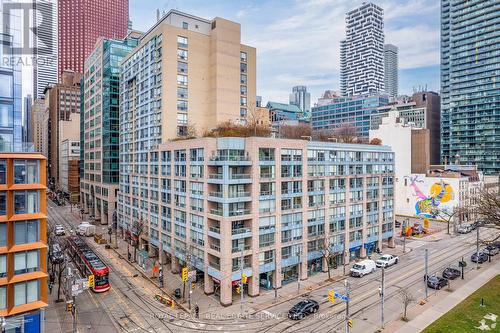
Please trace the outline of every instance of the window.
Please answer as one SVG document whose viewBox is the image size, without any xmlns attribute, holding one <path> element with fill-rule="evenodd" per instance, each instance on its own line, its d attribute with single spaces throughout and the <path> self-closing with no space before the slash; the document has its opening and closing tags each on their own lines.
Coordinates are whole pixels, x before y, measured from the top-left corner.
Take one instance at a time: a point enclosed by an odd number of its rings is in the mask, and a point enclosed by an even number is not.
<svg viewBox="0 0 500 333">
<path fill-rule="evenodd" d="M 247 95 L 247 87 L 245 85 L 241 85 L 240 88 L 240 94 L 243 95 Z"/>
<path fill-rule="evenodd" d="M 188 108 L 188 102 L 184 100 L 178 100 L 177 103 L 177 109 L 178 111 L 182 111 L 187 112 Z"/>
<path fill-rule="evenodd" d="M 182 22 L 182 28 L 184 29 L 188 29 L 189 28 L 189 24 L 186 22 Z"/>
<path fill-rule="evenodd" d="M 177 113 L 177 124 L 179 124 L 184 125 L 188 123 L 187 114 L 181 113 Z"/>
<path fill-rule="evenodd" d="M 245 117 L 247 116 L 247 112 L 246 108 L 240 108 L 240 115 L 241 117 Z"/>
<path fill-rule="evenodd" d="M 188 89 L 184 87 L 178 87 L 177 90 L 177 97 L 180 98 L 187 99 L 188 97 Z"/>
<path fill-rule="evenodd" d="M 7 255 L 3 254 L 5 255 L 0 255 L 0 278 L 2 278 L 7 276 Z"/>
<path fill-rule="evenodd" d="M 188 79 L 189 78 L 185 75 L 177 75 L 177 81 L 178 85 L 185 85 L 183 86 L 187 85 Z"/>
<path fill-rule="evenodd" d="M 14 253 L 14 273 L 15 275 L 38 271 L 39 269 L 39 254 L 38 250 L 29 251 L 21 252 Z"/>
<path fill-rule="evenodd" d="M 38 172 L 39 166 L 39 162 L 36 160 L 14 160 L 14 184 L 31 184 L 39 182 Z"/>
<path fill-rule="evenodd" d="M 14 191 L 14 213 L 16 214 L 39 213 L 39 192 L 34 190 L 28 190 L 24 191 Z"/>
<path fill-rule="evenodd" d="M 245 97 L 240 97 L 240 105 L 242 106 L 246 106 L 247 104 L 247 98 Z"/>
<path fill-rule="evenodd" d="M 0 184 L 5 184 L 6 182 L 6 160 L 0 160 Z"/>
<path fill-rule="evenodd" d="M 240 52 L 240 59 L 242 62 L 246 62 L 247 60 L 247 53 L 245 52 Z"/>
<path fill-rule="evenodd" d="M 187 73 L 188 71 L 188 65 L 187 63 L 178 61 L 177 64 L 177 71 L 180 73 Z"/>
<path fill-rule="evenodd" d="M 13 125 L 13 105 L 5 104 L 0 104 L 0 127 L 12 127 Z"/>
<path fill-rule="evenodd" d="M 17 306 L 37 301 L 39 298 L 39 280 L 32 280 L 26 282 L 16 283 L 14 286 L 14 306 Z"/>
<path fill-rule="evenodd" d="M 188 38 L 181 36 L 177 36 L 177 43 L 179 47 L 187 48 L 188 46 Z"/>
<path fill-rule="evenodd" d="M 188 58 L 188 51 L 186 50 L 178 49 L 177 52 L 177 58 L 181 60 L 187 60 Z"/>
<path fill-rule="evenodd" d="M 243 84 L 247 84 L 247 75 L 243 74 L 241 74 L 240 77 L 240 83 Z"/>
<path fill-rule="evenodd" d="M 7 305 L 7 299 L 6 290 L 6 286 L 2 286 L 1 288 L 0 286 L 0 309 L 5 309 Z"/>
<path fill-rule="evenodd" d="M 14 223 L 14 244 L 22 244 L 38 242 L 39 240 L 39 220 L 30 220 L 28 221 L 20 221 Z"/>
<path fill-rule="evenodd" d="M 9 74 L 0 74 L 0 97 L 3 98 L 12 98 L 13 96 L 13 75 Z"/>
<path fill-rule="evenodd" d="M 240 69 L 241 73 L 246 73 L 247 71 L 247 64 L 245 63 L 240 63 Z"/>
<path fill-rule="evenodd" d="M 2 191 L 1 193 L 0 191 L 0 216 L 2 215 L 6 215 L 6 193 Z"/>
<path fill-rule="evenodd" d="M 7 245 L 7 227 L 6 223 L 1 223 L 0 221 L 0 247 L 3 247 Z"/>
</svg>

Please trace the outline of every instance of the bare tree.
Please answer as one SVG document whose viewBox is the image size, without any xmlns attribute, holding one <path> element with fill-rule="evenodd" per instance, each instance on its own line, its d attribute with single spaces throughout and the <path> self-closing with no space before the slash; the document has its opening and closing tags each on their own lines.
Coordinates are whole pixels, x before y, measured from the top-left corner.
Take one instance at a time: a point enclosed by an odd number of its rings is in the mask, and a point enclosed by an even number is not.
<svg viewBox="0 0 500 333">
<path fill-rule="evenodd" d="M 139 244 L 139 241 L 140 237 L 144 231 L 144 222 L 142 218 L 138 220 L 134 220 L 133 225 L 132 223 L 132 228 L 131 232 L 134 237 L 134 245 L 133 243 L 134 251 L 134 261 L 138 260 L 137 259 L 136 257 Z"/>
<path fill-rule="evenodd" d="M 312 136 L 312 127 L 308 124 L 302 123 L 300 123 L 296 125 L 292 125 L 286 124 L 280 125 L 279 131 L 282 138 L 295 139 L 300 139 L 303 137 L 308 136 Z"/>
<path fill-rule="evenodd" d="M 437 209 L 434 213 L 435 215 L 445 221 L 446 221 L 447 225 L 447 234 L 450 234 L 450 224 L 453 219 L 457 216 L 458 216 L 460 211 L 462 210 L 458 207 L 454 207 L 453 209 L 445 209 L 447 208 L 441 209 Z"/>
<path fill-rule="evenodd" d="M 322 241 L 321 249 L 321 253 L 324 260 L 326 261 L 327 265 L 328 278 L 330 281 L 331 277 L 331 272 L 330 261 L 335 258 L 336 258 L 342 254 L 342 252 L 334 251 L 333 248 L 334 245 L 332 239 L 329 237 L 325 237 Z"/>
<path fill-rule="evenodd" d="M 407 314 L 407 309 L 409 305 L 415 302 L 415 298 L 411 292 L 404 288 L 399 291 L 399 298 L 401 299 L 403 306 L 403 315 L 402 320 L 404 321 L 408 321 Z"/>
<path fill-rule="evenodd" d="M 378 138 L 374 138 L 370 140 L 369 144 L 374 145 L 380 145 L 382 144 L 382 140 Z"/>
<path fill-rule="evenodd" d="M 474 202 L 469 206 L 468 212 L 484 221 L 487 224 L 493 224 L 500 227 L 500 196 L 498 192 L 493 189 L 495 188 L 488 189 L 484 188 L 477 197 L 476 195 Z"/>
<path fill-rule="evenodd" d="M 358 142 L 358 134 L 359 136 L 358 130 L 354 125 L 349 123 L 346 123 L 341 125 L 334 130 L 334 136 L 341 141 L 345 143 L 353 143 Z"/>
</svg>

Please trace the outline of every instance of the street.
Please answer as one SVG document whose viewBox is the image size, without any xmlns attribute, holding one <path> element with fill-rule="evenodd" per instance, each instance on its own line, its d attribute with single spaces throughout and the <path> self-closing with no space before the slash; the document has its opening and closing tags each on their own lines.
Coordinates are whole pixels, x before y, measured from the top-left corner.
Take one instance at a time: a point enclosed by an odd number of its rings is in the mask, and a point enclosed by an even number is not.
<svg viewBox="0 0 500 333">
<path fill-rule="evenodd" d="M 345 303 L 337 299 L 333 305 L 327 300 L 328 290 L 332 289 L 341 294 L 345 294 L 345 286 L 341 276 L 338 281 L 309 292 L 304 297 L 319 301 L 320 307 L 318 312 L 299 321 L 292 321 L 286 317 L 289 310 L 300 298 L 274 304 L 272 300 L 264 310 L 250 312 L 245 318 L 238 318 L 239 313 L 229 316 L 218 316 L 223 308 L 215 308 L 202 314 L 200 319 L 196 319 L 181 309 L 172 309 L 154 300 L 153 295 L 159 292 L 158 288 L 145 279 L 123 258 L 113 255 L 111 251 L 87 237 L 87 243 L 101 258 L 110 270 L 109 276 L 111 288 L 108 292 L 97 294 L 87 291 L 77 297 L 77 304 L 83 304 L 78 316 L 78 327 L 80 331 L 89 330 L 89 324 L 93 331 L 110 332 L 114 331 L 129 332 L 187 332 L 200 331 L 277 332 L 343 332 L 345 323 Z M 467 263 L 465 270 L 465 280 L 457 279 L 450 282 L 451 290 L 456 289 L 471 277 L 481 272 L 470 261 L 470 255 L 475 251 L 476 232 L 469 234 L 456 236 L 447 236 L 438 241 L 430 242 L 418 240 L 407 240 L 406 254 L 402 255 L 398 264 L 385 270 L 385 322 L 397 319 L 402 314 L 402 303 L 399 297 L 400 289 L 408 290 L 417 301 L 425 298 L 424 269 L 424 249 L 428 247 L 428 275 L 440 275 L 443 269 L 449 266 L 457 267 L 462 255 Z M 347 278 L 350 290 L 349 318 L 353 320 L 352 332 L 373 332 L 381 327 L 381 311 L 379 291 L 381 284 L 381 268 L 362 278 Z M 79 219 L 68 213 L 69 207 L 59 207 L 48 200 L 48 221 L 50 225 L 61 224 L 66 228 L 67 233 L 79 223 Z M 499 230 L 481 228 L 480 239 L 490 239 L 499 234 Z M 434 295 L 445 295 L 450 292 L 446 287 L 439 291 L 428 289 L 429 300 L 432 302 Z M 479 266 L 493 265 L 498 262 L 500 255 L 492 258 L 492 263 L 484 263 Z M 378 256 L 374 255 L 372 259 L 376 260 Z M 247 302 L 254 302 L 251 297 Z M 419 306 L 414 303 L 409 306 Z"/>
</svg>

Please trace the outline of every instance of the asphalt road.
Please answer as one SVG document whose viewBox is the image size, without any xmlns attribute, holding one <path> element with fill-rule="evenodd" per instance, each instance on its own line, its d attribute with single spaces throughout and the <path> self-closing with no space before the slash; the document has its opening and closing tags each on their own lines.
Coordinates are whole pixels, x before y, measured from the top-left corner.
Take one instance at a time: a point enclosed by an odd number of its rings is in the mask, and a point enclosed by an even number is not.
<svg viewBox="0 0 500 333">
<path fill-rule="evenodd" d="M 345 287 L 342 281 L 311 292 L 307 297 L 320 302 L 320 311 L 299 321 L 292 321 L 286 317 L 288 311 L 298 300 L 286 302 L 257 313 L 249 318 L 198 320 L 179 310 L 173 310 L 153 300 L 151 294 L 147 292 L 143 279 L 128 271 L 124 271 L 121 264 L 116 261 L 100 255 L 110 269 L 110 282 L 112 287 L 108 292 L 97 294 L 87 291 L 78 297 L 77 304 L 84 304 L 89 310 L 80 314 L 79 319 L 82 323 L 79 327 L 80 332 L 89 331 L 88 324 L 100 323 L 92 332 L 101 332 L 97 327 L 103 327 L 103 332 L 256 332 L 343 332 L 345 323 L 345 303 L 338 301 L 332 304 L 327 301 L 328 290 L 333 289 L 340 293 L 345 293 Z M 475 271 L 475 264 L 470 263 L 470 254 L 475 251 L 476 233 L 449 237 L 436 242 L 407 241 L 407 254 L 400 256 L 400 263 L 385 270 L 385 322 L 399 318 L 402 311 L 402 304 L 399 295 L 401 289 L 408 290 L 418 300 L 425 297 L 424 270 L 424 250 L 428 248 L 428 269 L 429 275 L 435 274 L 440 275 L 444 268 L 451 265 L 456 267 L 463 255 L 467 263 L 465 281 L 474 274 L 479 274 L 481 270 Z M 348 278 L 350 289 L 350 317 L 353 321 L 353 328 L 350 332 L 375 332 L 381 325 L 381 314 L 379 290 L 381 283 L 381 270 L 377 269 L 375 273 L 359 278 Z M 67 212 L 67 208 L 61 208 L 48 201 L 48 220 L 50 224 L 62 224 L 66 229 L 75 228 L 79 221 Z M 482 240 L 489 239 L 500 234 L 499 230 L 482 228 L 480 236 Z M 451 289 L 459 287 L 464 281 L 458 279 L 451 282 Z M 102 251 L 102 247 L 88 240 L 89 246 Z M 438 291 L 429 289 L 427 294 L 450 292 L 445 289 Z M 500 255 L 492 258 L 497 261 Z"/>
</svg>

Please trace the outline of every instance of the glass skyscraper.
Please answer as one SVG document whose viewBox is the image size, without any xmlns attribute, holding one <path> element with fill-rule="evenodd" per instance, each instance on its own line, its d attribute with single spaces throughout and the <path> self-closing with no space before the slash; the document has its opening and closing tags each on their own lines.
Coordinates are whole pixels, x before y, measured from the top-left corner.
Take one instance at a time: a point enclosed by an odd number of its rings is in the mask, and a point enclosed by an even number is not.
<svg viewBox="0 0 500 333">
<path fill-rule="evenodd" d="M 441 0 L 441 79 L 442 101 L 442 133 L 441 158 L 453 161 L 458 157 L 461 164 L 475 164 L 486 174 L 498 174 L 500 170 L 500 88 L 497 84 L 500 80 L 500 16 L 500 0 L 481 0 L 463 1 Z"/>
<path fill-rule="evenodd" d="M 5 1 L 0 0 L 0 99 L 0 151 L 10 151 L 22 149 L 22 103 L 21 68 L 20 61 L 16 61 L 13 49 L 20 47 L 21 41 L 21 22 L 20 11 L 10 10 L 8 15 L 4 18 L 3 9 Z M 10 22 L 2 22 L 5 18 Z"/>
</svg>

